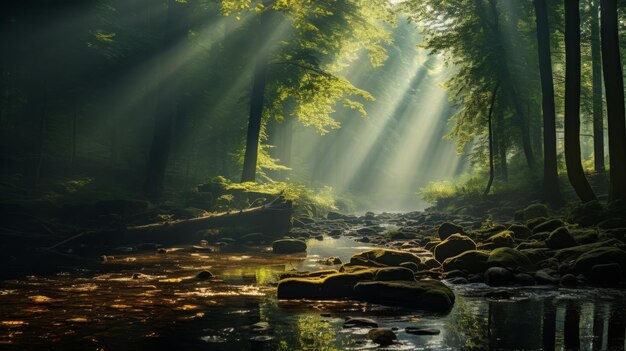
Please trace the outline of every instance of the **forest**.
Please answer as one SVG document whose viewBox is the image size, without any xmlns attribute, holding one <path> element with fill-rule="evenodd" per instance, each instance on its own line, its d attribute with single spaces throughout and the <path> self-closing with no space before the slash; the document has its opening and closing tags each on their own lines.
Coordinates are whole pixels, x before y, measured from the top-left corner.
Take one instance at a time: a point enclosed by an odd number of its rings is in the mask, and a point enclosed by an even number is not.
<svg viewBox="0 0 626 351">
<path fill-rule="evenodd" d="M 626 68 L 626 0 L 5 0 L 0 3 L 0 291 L 0 350 L 134 350 L 138 349 L 281 350 L 461 350 L 626 350 L 626 123 L 624 75 Z"/>
</svg>

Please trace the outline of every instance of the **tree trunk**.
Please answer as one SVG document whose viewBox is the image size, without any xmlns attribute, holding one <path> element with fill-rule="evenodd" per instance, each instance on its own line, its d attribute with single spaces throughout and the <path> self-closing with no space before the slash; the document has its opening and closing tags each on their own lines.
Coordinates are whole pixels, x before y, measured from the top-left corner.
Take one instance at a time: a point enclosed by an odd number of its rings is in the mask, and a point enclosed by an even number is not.
<svg viewBox="0 0 626 351">
<path fill-rule="evenodd" d="M 566 61 L 565 98 L 564 139 L 566 164 L 568 177 L 573 188 L 582 202 L 587 202 L 597 199 L 585 176 L 582 166 L 581 160 L 580 139 L 580 96 L 581 80 L 580 76 L 581 70 L 580 47 L 580 21 L 579 0 L 564 0 L 565 10 L 565 39 Z"/>
<path fill-rule="evenodd" d="M 160 201 L 163 192 L 166 169 L 170 154 L 173 135 L 174 120 L 176 115 L 177 93 L 176 79 L 167 79 L 162 75 L 157 93 L 158 105 L 155 118 L 151 147 L 150 148 L 146 171 L 146 177 L 144 185 L 144 193 L 151 201 Z M 173 0 L 168 0 L 168 12 L 163 46 L 164 50 L 168 50 L 174 45 L 184 32 L 185 27 L 182 20 L 182 12 L 186 4 Z M 164 67 L 173 63 L 166 59 L 160 64 Z"/>
<path fill-rule="evenodd" d="M 620 58 L 617 13 L 617 0 L 601 0 L 601 39 L 603 70 L 607 105 L 607 114 L 609 143 L 610 175 L 609 198 L 613 200 L 626 200 L 626 131 L 623 76 Z"/>
<path fill-rule="evenodd" d="M 494 151 L 493 128 L 492 119 L 494 107 L 499 86 L 496 86 L 493 91 L 489 110 L 488 117 L 488 127 L 489 149 L 489 155 L 490 175 L 487 186 L 483 194 L 484 198 L 488 195 L 494 179 L 494 171 L 495 173 L 494 164 Z"/>
<path fill-rule="evenodd" d="M 596 172 L 601 173 L 605 173 L 605 167 L 604 160 L 605 156 L 604 151 L 604 125 L 603 120 L 604 116 L 603 105 L 601 47 L 600 40 L 599 19 L 598 15 L 599 9 L 599 0 L 591 0 L 591 44 L 592 66 L 592 79 L 593 101 L 593 129 L 594 151 L 594 167 Z"/>
<path fill-rule="evenodd" d="M 562 203 L 562 198 L 559 187 L 557 161 L 556 117 L 555 112 L 554 92 L 550 45 L 550 35 L 546 0 L 534 0 L 536 16 L 538 51 L 542 94 L 543 128 L 544 177 L 543 182 L 543 191 L 544 199 L 550 203 L 554 204 L 558 204 Z"/>
<path fill-rule="evenodd" d="M 268 52 L 267 44 L 263 45 L 256 57 L 252 91 L 250 101 L 250 108 L 244 159 L 241 182 L 254 182 L 256 179 L 256 172 L 262 120 L 262 115 L 264 107 L 264 101 L 265 89 L 267 78 Z M 268 25 L 267 11 L 261 15 L 260 20 L 259 42 L 262 43 L 267 40 L 266 29 Z"/>
</svg>

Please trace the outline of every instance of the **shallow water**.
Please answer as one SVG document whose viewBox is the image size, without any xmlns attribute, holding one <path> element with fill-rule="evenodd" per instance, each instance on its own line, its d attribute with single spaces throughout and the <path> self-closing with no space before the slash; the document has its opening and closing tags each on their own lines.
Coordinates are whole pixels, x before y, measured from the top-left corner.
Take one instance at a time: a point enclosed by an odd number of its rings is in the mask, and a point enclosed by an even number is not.
<svg viewBox="0 0 626 351">
<path fill-rule="evenodd" d="M 347 238 L 308 241 L 308 255 L 274 255 L 263 249 L 253 252 L 199 252 L 189 248 L 180 248 L 164 254 L 148 253 L 130 253 L 114 254 L 114 259 L 92 267 L 69 267 L 53 276 L 36 276 L 0 282 L 0 349 L 17 350 L 46 349 L 73 350 L 179 349 L 226 350 L 360 350 L 378 348 L 366 339 L 367 329 L 343 329 L 342 324 L 345 316 L 364 316 L 374 318 L 381 326 L 397 328 L 399 343 L 383 349 L 403 350 L 514 349 L 541 350 L 579 349 L 588 350 L 624 349 L 624 334 L 626 327 L 626 296 L 624 291 L 538 287 L 530 289 L 510 289 L 513 299 L 500 301 L 485 299 L 482 294 L 492 289 L 480 284 L 453 287 L 458 298 L 454 307 L 446 316 L 402 308 L 392 308 L 350 301 L 321 302 L 276 300 L 274 282 L 277 274 L 294 269 L 320 269 L 317 259 L 329 256 L 339 256 L 345 263 L 353 253 L 368 248 Z M 437 328 L 441 334 L 433 336 L 420 336 L 404 333 L 406 326 Z M 200 281 L 193 277 L 201 270 L 211 270 L 219 279 Z M 249 326 L 260 321 L 268 322 L 270 327 L 253 330 Z M 132 278 L 135 273 L 141 273 L 137 280 Z"/>
</svg>

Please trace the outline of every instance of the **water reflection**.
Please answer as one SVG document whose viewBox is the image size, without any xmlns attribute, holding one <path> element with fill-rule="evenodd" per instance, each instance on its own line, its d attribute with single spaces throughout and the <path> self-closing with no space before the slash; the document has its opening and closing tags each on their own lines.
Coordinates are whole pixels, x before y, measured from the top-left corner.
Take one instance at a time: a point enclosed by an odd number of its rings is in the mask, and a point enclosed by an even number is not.
<svg viewBox="0 0 626 351">
<path fill-rule="evenodd" d="M 79 349 L 134 350 L 206 349 L 211 350 L 348 350 L 377 349 L 375 345 L 365 339 L 366 329 L 343 329 L 343 321 L 346 316 L 365 316 L 377 320 L 380 326 L 395 328 L 400 343 L 386 349 L 399 350 L 623 350 L 626 327 L 626 299 L 623 291 L 601 290 L 510 289 L 511 300 L 490 300 L 481 296 L 490 289 L 483 285 L 456 286 L 457 300 L 454 309 L 444 316 L 400 308 L 391 308 L 349 301 L 324 302 L 306 301 L 276 301 L 273 284 L 278 273 L 311 266 L 321 268 L 317 262 L 320 257 L 338 255 L 344 260 L 362 247 L 347 238 L 311 242 L 309 256 L 274 256 L 262 249 L 255 253 L 201 253 L 179 250 L 167 255 L 137 254 L 129 261 L 124 257 L 93 270 L 71 269 L 59 275 L 0 282 L 0 349 L 19 350 Z M 420 336 L 406 333 L 404 329 L 411 326 L 441 330 L 438 335 Z M 204 282 L 193 278 L 195 272 L 209 268 L 219 279 Z M 268 323 L 258 328 L 248 327 L 260 321 Z M 132 276 L 140 271 L 138 278 Z"/>
</svg>

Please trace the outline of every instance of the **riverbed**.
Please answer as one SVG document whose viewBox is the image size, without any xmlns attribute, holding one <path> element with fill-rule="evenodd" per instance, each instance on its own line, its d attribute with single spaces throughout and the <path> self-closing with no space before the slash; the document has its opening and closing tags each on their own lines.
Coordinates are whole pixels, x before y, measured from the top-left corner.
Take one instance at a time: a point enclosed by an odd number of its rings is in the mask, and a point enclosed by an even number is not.
<svg viewBox="0 0 626 351">
<path fill-rule="evenodd" d="M 277 301 L 275 285 L 277 275 L 285 271 L 327 269 L 317 261 L 327 256 L 338 256 L 346 263 L 353 253 L 370 248 L 347 237 L 335 238 L 325 236 L 323 240 L 309 239 L 307 254 L 293 255 L 274 255 L 267 247 L 239 249 L 177 247 L 160 254 L 154 251 L 134 252 L 121 248 L 99 264 L 62 266 L 57 274 L 32 276 L 0 282 L 0 349 L 15 350 L 312 350 L 364 350 L 369 349 L 402 350 L 514 349 L 535 350 L 567 349 L 598 350 L 624 349 L 624 332 L 626 328 L 626 295 L 624 291 L 607 289 L 568 289 L 544 286 L 498 289 L 507 292 L 502 300 L 483 297 L 485 293 L 497 290 L 483 284 L 453 285 L 457 299 L 450 313 L 440 314 L 348 301 Z M 395 328 L 399 343 L 381 349 L 366 338 L 367 328 L 343 328 L 344 319 L 349 316 L 369 317 L 377 321 L 379 326 Z M 439 331 L 438 335 L 415 335 L 406 333 L 405 328 L 411 326 Z M 194 276 L 203 269 L 214 273 L 215 279 L 199 280 Z"/>
</svg>

